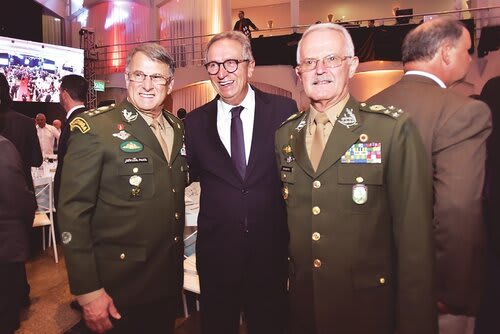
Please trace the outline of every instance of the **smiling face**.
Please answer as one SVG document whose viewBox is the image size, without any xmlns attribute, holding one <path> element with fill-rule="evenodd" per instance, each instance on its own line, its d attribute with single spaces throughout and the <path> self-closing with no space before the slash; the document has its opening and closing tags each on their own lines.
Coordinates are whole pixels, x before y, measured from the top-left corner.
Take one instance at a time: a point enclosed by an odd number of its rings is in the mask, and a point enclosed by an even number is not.
<svg viewBox="0 0 500 334">
<path fill-rule="evenodd" d="M 305 93 L 311 99 L 311 103 L 316 110 L 323 111 L 334 105 L 347 96 L 349 79 L 354 75 L 358 64 L 358 57 L 344 59 L 339 67 L 328 68 L 324 66 L 323 61 L 318 61 L 315 69 L 308 71 L 301 71 L 300 66 L 296 68 L 296 72 L 302 82 Z M 312 31 L 306 35 L 301 42 L 300 57 L 300 64 L 306 59 L 322 59 L 327 56 L 332 55 L 343 57 L 347 55 L 347 49 L 344 37 L 341 33 L 333 30 L 325 29 Z"/>
<path fill-rule="evenodd" d="M 220 96 L 223 101 L 231 105 L 237 105 L 241 103 L 245 97 L 248 91 L 248 81 L 252 76 L 255 64 L 255 61 L 243 62 L 238 64 L 238 69 L 232 73 L 228 73 L 221 64 L 218 74 L 210 75 L 210 79 L 214 88 Z M 229 39 L 221 39 L 211 45 L 207 53 L 207 63 L 215 61 L 221 63 L 229 59 L 243 60 L 243 47 L 238 41 Z"/>
<path fill-rule="evenodd" d="M 168 65 L 159 61 L 153 60 L 148 57 L 142 52 L 138 52 L 132 57 L 128 69 L 128 73 L 141 72 L 147 75 L 143 82 L 132 81 L 125 75 L 127 91 L 127 100 L 131 103 L 140 111 L 154 118 L 161 114 L 163 103 L 168 94 L 172 91 L 174 80 L 167 81 L 167 85 L 154 84 L 149 76 L 149 75 L 158 74 L 166 78 L 171 76 L 171 72 Z"/>
</svg>

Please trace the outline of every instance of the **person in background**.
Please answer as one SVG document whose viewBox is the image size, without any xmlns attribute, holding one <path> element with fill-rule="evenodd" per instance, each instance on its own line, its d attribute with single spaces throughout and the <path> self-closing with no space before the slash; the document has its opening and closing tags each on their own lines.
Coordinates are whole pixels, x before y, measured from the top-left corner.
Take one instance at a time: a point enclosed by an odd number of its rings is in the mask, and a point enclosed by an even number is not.
<svg viewBox="0 0 500 334">
<path fill-rule="evenodd" d="M 57 129 L 60 134 L 61 132 L 62 123 L 61 120 L 57 119 L 55 119 L 54 121 L 53 119 L 52 126 Z"/>
<path fill-rule="evenodd" d="M 303 34 L 298 46 L 296 72 L 311 103 L 309 110 L 291 117 L 277 130 L 275 149 L 287 207 L 290 236 L 290 260 L 289 294 L 291 311 L 290 334 L 319 334 L 342 333 L 371 334 L 437 334 L 437 311 L 435 302 L 434 249 L 432 230 L 432 190 L 426 164 L 425 152 L 416 129 L 405 112 L 397 107 L 385 107 L 358 102 L 349 94 L 349 80 L 355 73 L 358 63 L 351 37 L 344 27 L 329 22 L 310 26 Z"/>
<path fill-rule="evenodd" d="M 53 126 L 46 123 L 46 116 L 42 113 L 38 113 L 35 119 L 36 123 L 36 127 L 37 133 L 41 148 L 42 154 L 45 157 L 49 156 L 54 154 L 54 144 L 59 138 L 60 134 L 58 130 Z"/>
<path fill-rule="evenodd" d="M 239 19 L 235 24 L 233 28 L 233 30 L 242 32 L 242 33 L 250 39 L 252 38 L 250 28 L 254 29 L 255 31 L 259 30 L 255 24 L 249 19 L 244 17 L 244 11 L 239 11 L 238 14 Z"/>
<path fill-rule="evenodd" d="M 36 202 L 33 190 L 27 181 L 25 165 L 14 145 L 0 134 L 0 151 L 2 155 L 0 162 L 0 283 L 0 334 L 13 334 L 20 326 L 20 309 L 25 306 L 26 294 L 25 278 L 26 280 L 25 262 L 29 257 L 29 234 L 33 222 L 36 206 Z"/>
<path fill-rule="evenodd" d="M 85 112 L 72 119 L 69 125 L 71 131 L 62 169 L 57 212 L 71 292 L 75 295 L 82 308 L 85 325 L 92 331 L 100 333 L 107 332 L 123 334 L 152 333 L 173 334 L 183 285 L 183 234 L 185 215 L 184 191 L 187 180 L 187 166 L 183 141 L 184 126 L 180 120 L 162 108 L 163 102 L 173 89 L 174 60 L 161 45 L 153 43 L 144 43 L 132 49 L 126 58 L 125 79 L 128 98 L 115 106 L 103 107 Z"/>
<path fill-rule="evenodd" d="M 200 304 L 202 333 L 239 334 L 240 312 L 244 313 L 249 334 L 283 334 L 287 310 L 286 285 L 288 266 L 287 256 L 288 234 L 284 202 L 281 196 L 281 183 L 276 172 L 276 162 L 273 149 L 275 131 L 286 118 L 297 111 L 296 103 L 289 98 L 265 93 L 248 84 L 255 67 L 249 39 L 236 30 L 217 34 L 209 41 L 205 54 L 205 65 L 212 84 L 218 94 L 214 100 L 190 112 L 185 119 L 186 129 L 186 148 L 191 181 L 200 181 L 201 192 L 196 251 L 196 262 L 201 288 Z"/>
<path fill-rule="evenodd" d="M 3 73 L 0 73 L 0 133 L 12 143 L 18 151 L 23 161 L 24 175 L 27 183 L 31 191 L 34 191 L 33 181 L 31 171 L 31 167 L 38 167 L 42 165 L 43 159 L 40 145 L 35 125 L 32 119 L 15 111 L 11 108 L 12 101 L 8 82 Z M 22 275 L 24 288 L 23 302 L 23 306 L 29 306 L 31 303 L 29 295 L 30 293 L 30 286 L 28 282 L 25 267 L 20 268 L 24 271 Z M 33 236 L 32 244 L 38 239 Z"/>
<path fill-rule="evenodd" d="M 471 46 L 470 34 L 460 21 L 449 18 L 440 18 L 423 23 L 407 35 L 402 46 L 402 58 L 405 74 L 399 82 L 370 98 L 368 102 L 385 106 L 397 105 L 410 115 L 418 130 L 424 144 L 434 192 L 433 223 L 436 242 L 437 278 L 437 301 L 440 313 L 440 334 L 464 334 L 473 332 L 474 318 L 479 308 L 485 265 L 485 233 L 482 210 L 482 193 L 485 176 L 486 142 L 492 127 L 490 110 L 485 103 L 456 93 L 447 88 L 465 77 L 470 65 L 471 58 L 468 52 Z"/>
<path fill-rule="evenodd" d="M 59 90 L 59 97 L 60 103 L 66 112 L 66 120 L 61 130 L 59 141 L 57 156 L 58 160 L 57 167 L 54 179 L 54 188 L 55 204 L 57 208 L 59 190 L 60 186 L 61 173 L 67 148 L 67 144 L 70 134 L 70 127 L 69 125 L 72 120 L 86 110 L 85 103 L 88 90 L 88 82 L 84 77 L 74 74 L 63 76 Z"/>
<path fill-rule="evenodd" d="M 500 223 L 500 155 L 498 149 L 500 142 L 500 76 L 496 76 L 488 80 L 482 89 L 478 98 L 488 105 L 492 113 L 492 118 L 493 130 L 487 141 L 486 177 L 484 190 L 485 208 L 485 216 L 488 256 L 486 277 L 480 306 L 475 325 L 475 334 L 479 334 L 500 333 L 500 322 L 498 318 L 498 311 L 500 307 Z"/>
</svg>

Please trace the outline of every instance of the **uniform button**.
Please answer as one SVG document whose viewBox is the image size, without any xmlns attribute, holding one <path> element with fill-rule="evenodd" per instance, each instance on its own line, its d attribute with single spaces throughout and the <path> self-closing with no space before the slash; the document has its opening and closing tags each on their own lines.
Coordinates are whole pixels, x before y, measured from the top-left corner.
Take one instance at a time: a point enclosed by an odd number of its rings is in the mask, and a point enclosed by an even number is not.
<svg viewBox="0 0 500 334">
<path fill-rule="evenodd" d="M 172 188 L 172 192 L 175 193 L 176 192 L 175 188 Z"/>
<path fill-rule="evenodd" d="M 176 212 L 175 215 L 175 219 L 179 220 L 180 216 L 178 212 Z"/>
<path fill-rule="evenodd" d="M 316 232 L 315 231 L 312 235 L 312 240 L 316 241 L 320 240 L 321 236 L 320 233 Z"/>
<path fill-rule="evenodd" d="M 245 195 L 248 194 L 248 190 L 246 189 L 241 189 L 241 193 Z"/>
<path fill-rule="evenodd" d="M 172 166 L 170 164 L 168 168 L 171 169 L 172 169 Z"/>
<path fill-rule="evenodd" d="M 385 278 L 383 277 L 382 276 L 379 280 L 380 284 L 385 284 Z"/>
<path fill-rule="evenodd" d="M 317 259 L 316 258 L 313 262 L 314 267 L 316 268 L 320 268 L 322 265 L 322 264 L 321 260 Z"/>
<path fill-rule="evenodd" d="M 313 216 L 314 215 L 319 215 L 321 210 L 320 209 L 318 206 L 314 206 L 312 209 Z"/>
<path fill-rule="evenodd" d="M 179 242 L 180 238 L 177 236 L 175 237 L 174 238 L 174 242 L 177 242 L 175 243 Z"/>
<path fill-rule="evenodd" d="M 316 189 L 320 188 L 321 186 L 321 182 L 319 180 L 315 180 L 313 183 L 313 187 Z"/>
<path fill-rule="evenodd" d="M 360 176 L 356 178 L 356 182 L 359 183 L 363 183 L 364 181 L 363 177 L 360 177 Z"/>
<path fill-rule="evenodd" d="M 287 175 L 285 174 L 284 173 L 282 177 L 285 179 L 287 178 Z"/>
<path fill-rule="evenodd" d="M 124 260 L 126 256 L 125 253 L 121 253 L 120 255 L 120 259 L 123 260 Z"/>
<path fill-rule="evenodd" d="M 132 171 L 134 172 L 132 173 L 136 173 L 140 170 L 136 167 L 134 167 Z"/>
</svg>

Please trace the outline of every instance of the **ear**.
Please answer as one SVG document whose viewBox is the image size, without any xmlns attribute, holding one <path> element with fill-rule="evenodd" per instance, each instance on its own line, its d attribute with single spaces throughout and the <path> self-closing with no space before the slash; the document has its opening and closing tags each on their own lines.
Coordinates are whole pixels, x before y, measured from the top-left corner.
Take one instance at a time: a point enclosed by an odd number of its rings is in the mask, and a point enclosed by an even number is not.
<svg viewBox="0 0 500 334">
<path fill-rule="evenodd" d="M 441 57 L 441 61 L 446 65 L 450 65 L 452 57 L 451 57 L 454 47 L 449 43 L 444 43 L 441 47 L 439 51 L 440 57 Z"/>
<path fill-rule="evenodd" d="M 124 73 L 125 83 L 126 83 L 126 87 L 128 90 L 129 82 L 129 81 L 127 73 Z"/>
<path fill-rule="evenodd" d="M 295 68 L 295 72 L 300 81 L 302 82 L 301 75 L 300 71 L 299 66 L 296 66 Z"/>
<path fill-rule="evenodd" d="M 354 55 L 350 62 L 349 67 L 349 78 L 352 78 L 354 75 L 356 71 L 359 64 L 359 58 L 355 56 Z"/>
<path fill-rule="evenodd" d="M 174 79 L 173 77 L 170 81 L 170 82 L 167 88 L 167 95 L 171 94 L 171 93 L 173 89 L 174 83 Z"/>
<path fill-rule="evenodd" d="M 252 77 L 254 69 L 255 69 L 255 61 L 250 61 L 248 64 L 247 76 L 249 80 Z"/>
</svg>

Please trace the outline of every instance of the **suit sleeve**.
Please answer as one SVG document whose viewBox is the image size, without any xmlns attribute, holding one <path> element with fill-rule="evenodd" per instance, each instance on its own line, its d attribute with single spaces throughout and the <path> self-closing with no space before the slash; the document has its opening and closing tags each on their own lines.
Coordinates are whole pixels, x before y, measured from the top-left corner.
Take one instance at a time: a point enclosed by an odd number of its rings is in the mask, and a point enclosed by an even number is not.
<svg viewBox="0 0 500 334">
<path fill-rule="evenodd" d="M 435 299 L 434 244 L 434 239 L 432 231 L 432 190 L 424 148 L 417 131 L 413 124 L 407 119 L 402 118 L 398 120 L 386 160 L 389 165 L 386 177 L 389 190 L 389 200 L 393 221 L 393 229 L 395 245 L 397 249 L 397 318 L 398 334 L 437 333 L 437 311 Z"/>
<path fill-rule="evenodd" d="M 433 150 L 434 182 L 435 201 L 434 206 L 434 221 L 437 246 L 438 290 L 440 294 L 437 299 L 446 304 L 453 313 L 472 315 L 477 314 L 481 289 L 481 280 L 484 261 L 484 250 L 485 246 L 482 210 L 482 199 L 483 181 L 485 177 L 486 140 L 491 132 L 491 115 L 487 105 L 479 101 L 471 100 L 451 116 L 436 133 L 435 146 Z"/>
<path fill-rule="evenodd" d="M 187 114 L 185 121 L 185 137 L 186 153 L 186 157 L 188 165 L 189 179 L 189 183 L 198 182 L 200 177 L 199 172 L 199 165 L 195 151 L 196 150 L 194 136 L 196 131 L 194 128 L 196 124 L 196 120 L 192 118 L 193 114 Z"/>
<path fill-rule="evenodd" d="M 83 134 L 78 130 L 73 132 L 69 138 L 67 150 L 62 171 L 57 215 L 61 230 L 64 247 L 64 252 L 71 292 L 76 295 L 88 293 L 102 288 L 97 270 L 93 246 L 91 222 L 95 211 L 104 157 L 103 146 L 99 141 L 98 137 L 90 132 Z"/>
<path fill-rule="evenodd" d="M 251 27 L 255 30 L 258 30 L 257 26 L 249 19 L 247 20 L 249 21 L 247 21 L 250 27 Z"/>
</svg>

